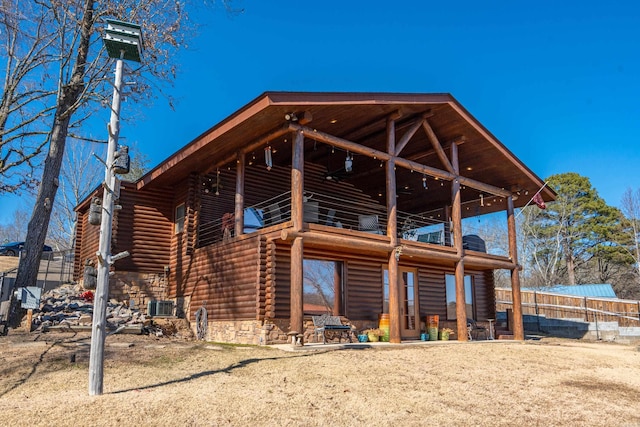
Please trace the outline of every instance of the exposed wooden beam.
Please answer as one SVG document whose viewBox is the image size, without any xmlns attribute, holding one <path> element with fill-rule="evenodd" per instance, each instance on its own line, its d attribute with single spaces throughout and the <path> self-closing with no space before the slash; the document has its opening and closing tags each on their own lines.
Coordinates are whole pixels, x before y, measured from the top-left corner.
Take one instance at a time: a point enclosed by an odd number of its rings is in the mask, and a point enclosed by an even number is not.
<svg viewBox="0 0 640 427">
<path fill-rule="evenodd" d="M 397 247 L 382 241 L 372 241 L 371 239 L 338 235 L 315 231 L 297 232 L 291 229 L 287 229 L 280 232 L 280 239 L 286 241 L 291 241 L 302 236 L 307 244 L 319 244 L 330 245 L 337 248 L 348 248 L 367 252 L 388 253 L 395 252 Z M 454 262 L 460 259 L 454 252 L 444 251 L 440 248 L 436 250 L 431 249 L 405 246 L 401 246 L 401 256 L 418 257 L 423 259 L 432 260 Z"/>
<path fill-rule="evenodd" d="M 422 125 L 427 135 L 427 136 L 436 152 L 436 154 L 446 170 L 451 173 L 455 173 L 453 167 L 446 155 L 443 148 L 434 132 L 429 123 L 427 119 L 422 120 Z"/>
<path fill-rule="evenodd" d="M 456 175 L 450 172 L 428 166 L 400 157 L 393 156 L 383 151 L 378 150 L 320 131 L 297 124 L 292 123 L 288 124 L 289 130 L 296 131 L 300 130 L 304 132 L 305 137 L 337 147 L 346 150 L 380 160 L 387 161 L 393 157 L 396 165 L 437 178 L 450 181 L 456 178 Z M 465 177 L 459 177 L 460 183 L 469 187 L 494 195 L 506 197 L 511 194 L 509 191 Z"/>
<path fill-rule="evenodd" d="M 399 156 L 402 151 L 420 127 L 424 122 L 429 114 L 425 113 L 420 118 L 416 120 L 397 143 L 395 151 L 395 156 Z"/>
<path fill-rule="evenodd" d="M 496 196 L 507 197 L 511 196 L 512 194 L 510 191 L 493 186 L 489 184 L 483 183 L 473 179 L 461 176 L 458 177 L 461 184 L 474 189 L 491 194 Z"/>
<path fill-rule="evenodd" d="M 279 126 L 273 130 L 255 140 L 249 144 L 241 148 L 241 153 L 246 154 L 254 151 L 266 145 L 275 139 L 280 137 L 290 132 L 288 124 L 283 125 L 285 126 Z M 237 157 L 237 152 L 224 158 L 223 160 L 213 164 L 208 169 L 203 172 L 203 174 L 209 173 L 217 168 L 221 167 L 235 161 Z"/>
</svg>

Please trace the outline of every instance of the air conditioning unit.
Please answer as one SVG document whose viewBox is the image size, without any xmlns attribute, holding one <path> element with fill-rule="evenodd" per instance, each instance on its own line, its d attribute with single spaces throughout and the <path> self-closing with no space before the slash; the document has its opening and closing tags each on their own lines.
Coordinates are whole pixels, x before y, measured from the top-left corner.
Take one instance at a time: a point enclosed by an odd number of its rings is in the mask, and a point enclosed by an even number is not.
<svg viewBox="0 0 640 427">
<path fill-rule="evenodd" d="M 147 315 L 153 317 L 165 317 L 173 315 L 173 301 L 149 301 L 147 307 Z"/>
</svg>

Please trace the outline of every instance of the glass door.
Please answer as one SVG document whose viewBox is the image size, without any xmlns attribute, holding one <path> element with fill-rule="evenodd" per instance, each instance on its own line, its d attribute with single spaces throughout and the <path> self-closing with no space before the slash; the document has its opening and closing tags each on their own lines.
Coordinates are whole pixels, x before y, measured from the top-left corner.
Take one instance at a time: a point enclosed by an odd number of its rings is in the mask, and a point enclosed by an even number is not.
<svg viewBox="0 0 640 427">
<path fill-rule="evenodd" d="M 399 267 L 399 276 L 398 276 L 400 292 L 401 306 L 401 334 L 402 338 L 418 338 L 420 333 L 419 299 L 418 295 L 417 276 L 417 269 L 403 267 Z"/>
<path fill-rule="evenodd" d="M 404 267 L 399 267 L 398 282 L 400 305 L 400 326 L 402 338 L 418 338 L 420 334 L 419 298 L 418 293 L 417 269 Z M 389 313 L 389 281 L 388 270 L 385 268 L 383 272 L 384 283 L 383 284 L 383 313 Z"/>
</svg>

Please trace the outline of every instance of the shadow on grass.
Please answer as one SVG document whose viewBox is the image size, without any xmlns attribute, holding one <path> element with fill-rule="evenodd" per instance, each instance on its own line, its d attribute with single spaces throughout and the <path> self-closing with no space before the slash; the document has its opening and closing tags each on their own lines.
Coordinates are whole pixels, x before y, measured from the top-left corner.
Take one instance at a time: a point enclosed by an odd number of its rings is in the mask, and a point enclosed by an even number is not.
<svg viewBox="0 0 640 427">
<path fill-rule="evenodd" d="M 72 337 L 53 341 L 39 356 L 36 362 L 32 365 L 30 370 L 20 379 L 16 381 L 13 385 L 9 387 L 5 390 L 0 392 L 0 398 L 11 392 L 15 390 L 27 382 L 35 373 L 38 368 L 44 361 L 45 356 L 55 347 L 64 344 L 83 341 L 87 338 L 80 338 L 74 339 L 76 334 L 75 333 Z M 39 336 L 31 342 L 38 342 Z"/>
<path fill-rule="evenodd" d="M 313 354 L 303 354 L 295 356 L 269 357 L 267 358 L 252 358 L 240 361 L 221 369 L 204 371 L 181 378 L 150 385 L 125 389 L 104 394 L 119 394 L 132 391 L 137 391 L 153 389 L 169 385 L 184 383 L 201 378 L 222 373 L 230 373 L 235 370 L 240 369 L 255 363 L 278 360 L 312 356 Z"/>
</svg>

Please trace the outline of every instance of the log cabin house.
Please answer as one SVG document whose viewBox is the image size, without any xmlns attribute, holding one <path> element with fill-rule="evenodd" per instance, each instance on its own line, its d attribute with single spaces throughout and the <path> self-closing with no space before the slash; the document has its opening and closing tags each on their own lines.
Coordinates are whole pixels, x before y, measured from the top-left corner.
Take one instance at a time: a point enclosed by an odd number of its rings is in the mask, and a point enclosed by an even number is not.
<svg viewBox="0 0 640 427">
<path fill-rule="evenodd" d="M 148 300 L 171 301 L 176 316 L 188 318 L 194 330 L 196 310 L 206 307 L 208 340 L 261 344 L 285 342 L 289 332 L 303 333 L 305 342 L 315 340 L 310 315 L 328 313 L 339 316 L 359 328 L 375 326 L 381 313 L 388 314 L 391 342 L 418 338 L 427 315 L 439 315 L 441 323 L 453 327 L 459 340 L 467 340 L 466 318 L 482 322 L 495 317 L 494 269 L 509 270 L 514 294 L 515 339 L 523 339 L 519 294 L 519 281 L 514 209 L 525 205 L 544 183 L 448 94 L 334 93 L 266 92 L 200 136 L 133 183 L 123 182 L 113 224 L 112 253 L 128 250 L 132 255 L 114 263 L 109 296 L 147 308 Z M 488 254 L 483 236 L 463 234 L 463 219 L 503 211 L 508 233 L 508 253 Z M 81 280 L 84 262 L 95 257 L 100 229 L 87 221 L 91 196 L 77 207 L 76 277 Z M 545 201 L 554 200 L 554 192 L 545 187 L 540 194 Z"/>
</svg>

